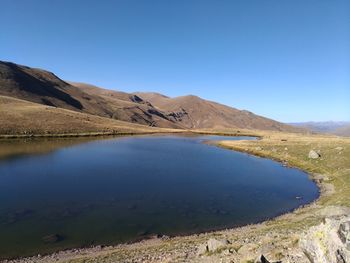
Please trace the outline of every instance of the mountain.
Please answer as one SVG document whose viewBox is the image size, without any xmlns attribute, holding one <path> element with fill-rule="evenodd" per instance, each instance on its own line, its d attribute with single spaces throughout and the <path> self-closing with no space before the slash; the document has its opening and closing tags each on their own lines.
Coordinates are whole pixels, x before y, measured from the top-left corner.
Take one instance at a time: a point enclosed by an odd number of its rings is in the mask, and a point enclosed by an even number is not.
<svg viewBox="0 0 350 263">
<path fill-rule="evenodd" d="M 350 136 L 350 124 L 346 124 L 348 125 L 345 125 L 336 129 L 333 133 L 337 135 L 344 136 Z"/>
<path fill-rule="evenodd" d="M 0 96 L 0 134 L 6 134 L 10 135 L 21 134 L 57 134 L 70 133 L 74 134 L 79 133 L 99 133 L 103 132 L 122 133 L 134 133 L 155 132 L 160 129 L 152 127 L 117 120 L 79 112 L 40 104 L 5 96 Z"/>
<path fill-rule="evenodd" d="M 254 114 L 245 110 L 240 110 L 214 102 L 203 99 L 192 95 L 170 98 L 164 95 L 157 93 L 137 92 L 136 95 L 149 102 L 159 110 L 163 111 L 169 119 L 180 124 L 180 125 L 189 129 L 210 128 L 236 128 L 257 129 L 283 131 L 296 131 L 297 129 L 285 124 L 263 117 Z"/>
<path fill-rule="evenodd" d="M 8 96 L 17 98 L 41 104 L 78 111 L 83 111 L 99 115 L 107 116 L 108 114 L 101 105 L 101 101 L 96 100 L 81 91 L 81 90 L 70 85 L 66 82 L 60 79 L 52 73 L 44 70 L 32 68 L 7 62 L 0 62 L 0 95 Z"/>
<path fill-rule="evenodd" d="M 191 95 L 172 98 L 156 93 L 130 93 L 109 90 L 83 83 L 65 81 L 49 71 L 20 65 L 13 63 L 0 61 L 0 89 L 1 103 L 0 118 L 3 132 L 13 132 L 17 129 L 25 130 L 25 125 L 21 128 L 21 117 L 28 128 L 35 129 L 30 123 L 28 116 L 44 131 L 46 124 L 61 132 L 65 129 L 70 130 L 69 123 L 74 126 L 75 130 L 89 130 L 108 129 L 108 127 L 120 127 L 132 123 L 163 128 L 190 129 L 208 129 L 231 128 L 260 129 L 283 131 L 299 131 L 299 129 L 267 118 L 256 115 L 248 111 L 235 109 L 218 103 L 202 99 L 196 96 Z M 4 102 L 10 111 L 3 108 Z M 67 125 L 65 125 L 64 116 L 67 116 Z M 11 123 L 11 117 L 18 125 Z M 122 121 L 119 123 L 113 122 L 113 120 Z M 58 127 L 54 122 L 59 123 Z M 81 129 L 77 127 L 81 125 Z"/>
<path fill-rule="evenodd" d="M 160 112 L 151 105 L 134 95 L 120 92 L 109 92 L 109 94 L 102 89 L 97 88 L 90 85 L 78 84 L 74 85 L 62 80 L 52 73 L 41 69 L 37 69 L 8 62 L 0 62 L 0 95 L 12 97 L 37 103 L 76 111 L 129 122 L 142 124 L 150 126 L 179 128 L 176 124 L 170 121 Z M 98 92 L 94 92 L 94 90 L 98 89 Z"/>
<path fill-rule="evenodd" d="M 333 121 L 328 121 L 324 122 L 309 122 L 291 123 L 288 124 L 298 127 L 304 128 L 314 132 L 323 133 L 327 133 L 339 135 L 344 135 L 349 136 L 350 134 L 350 122 L 340 121 L 337 122 Z"/>
<path fill-rule="evenodd" d="M 168 128 L 181 128 L 179 125 L 172 121 L 160 111 L 153 107 L 150 103 L 146 101 L 134 94 L 131 94 L 119 91 L 114 91 L 101 88 L 90 84 L 75 82 L 68 82 L 73 86 L 78 88 L 82 91 L 90 96 L 99 98 L 103 101 L 105 109 L 106 107 L 112 113 L 111 117 L 115 119 L 151 126 L 161 127 Z"/>
</svg>

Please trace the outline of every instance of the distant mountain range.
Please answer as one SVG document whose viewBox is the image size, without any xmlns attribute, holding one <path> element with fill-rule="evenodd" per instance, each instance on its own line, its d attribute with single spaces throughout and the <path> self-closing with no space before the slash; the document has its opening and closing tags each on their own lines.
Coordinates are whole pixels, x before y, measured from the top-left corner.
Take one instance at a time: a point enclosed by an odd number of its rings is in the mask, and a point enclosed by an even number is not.
<svg viewBox="0 0 350 263">
<path fill-rule="evenodd" d="M 298 128 L 256 115 L 248 111 L 240 110 L 214 102 L 205 100 L 192 95 L 170 98 L 164 95 L 150 92 L 127 93 L 119 91 L 108 90 L 88 84 L 64 81 L 52 73 L 41 69 L 32 68 L 9 62 L 0 62 L 0 94 L 4 105 L 5 101 L 8 108 L 0 108 L 0 120 L 2 124 L 0 132 L 16 132 L 16 126 L 10 121 L 21 123 L 21 118 L 29 117 L 23 109 L 31 109 L 32 118 L 43 116 L 53 122 L 58 115 L 63 122 L 64 110 L 68 110 L 71 120 L 80 120 L 80 126 L 84 126 L 83 115 L 100 117 L 111 120 L 105 122 L 103 128 L 108 128 L 112 120 L 118 120 L 121 126 L 123 122 L 155 127 L 182 129 L 202 129 L 239 128 L 284 131 L 298 131 Z M 5 123 L 11 125 L 12 129 L 6 129 Z M 97 129 L 94 125 L 96 121 L 92 122 L 90 118 L 90 124 Z M 34 108 L 41 113 L 35 115 Z M 29 104 L 25 102 L 30 102 L 36 104 Z M 74 112 L 81 114 L 76 116 Z M 18 100 L 22 100 L 21 104 Z"/>
<path fill-rule="evenodd" d="M 296 127 L 304 128 L 314 132 L 323 133 L 327 133 L 345 136 L 349 136 L 350 134 L 350 122 L 340 121 L 342 122 L 328 121 L 325 122 L 308 122 L 292 123 L 288 123 Z"/>
</svg>

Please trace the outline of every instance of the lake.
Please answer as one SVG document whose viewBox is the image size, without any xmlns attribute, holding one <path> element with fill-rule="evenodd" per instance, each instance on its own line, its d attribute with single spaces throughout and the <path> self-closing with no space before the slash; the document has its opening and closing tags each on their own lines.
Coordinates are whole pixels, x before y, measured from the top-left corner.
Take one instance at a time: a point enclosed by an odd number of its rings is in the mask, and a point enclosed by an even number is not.
<svg viewBox="0 0 350 263">
<path fill-rule="evenodd" d="M 319 190 L 303 171 L 285 167 L 277 162 L 221 148 L 203 143 L 207 140 L 225 140 L 255 139 L 243 137 L 194 136 L 162 135 L 164 136 L 144 136 L 109 138 L 90 141 L 86 139 L 61 139 L 0 142 L 0 258 L 7 258 L 53 252 L 62 249 L 103 244 L 114 244 L 139 240 L 154 235 L 180 235 L 233 227 L 258 222 L 279 215 L 315 200 L 319 195 Z"/>
</svg>

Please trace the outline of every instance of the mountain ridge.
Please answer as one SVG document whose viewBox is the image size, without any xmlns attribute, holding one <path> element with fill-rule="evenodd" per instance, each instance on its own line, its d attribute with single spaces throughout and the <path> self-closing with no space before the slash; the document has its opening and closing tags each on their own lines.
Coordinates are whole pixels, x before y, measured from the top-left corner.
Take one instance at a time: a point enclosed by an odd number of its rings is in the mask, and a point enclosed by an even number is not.
<svg viewBox="0 0 350 263">
<path fill-rule="evenodd" d="M 348 121 L 328 121 L 320 122 L 310 121 L 308 122 L 298 122 L 288 123 L 291 125 L 309 130 L 313 132 L 322 133 L 326 133 L 338 135 L 343 136 L 350 136 L 350 122 Z"/>
<path fill-rule="evenodd" d="M 142 124 L 150 126 L 178 128 L 178 126 L 165 118 L 151 106 L 135 101 L 125 99 L 109 99 L 105 96 L 100 96 L 86 91 L 80 87 L 75 86 L 61 79 L 54 74 L 44 70 L 31 68 L 26 66 L 18 65 L 11 62 L 0 62 L 0 95 L 12 97 L 41 104 L 75 111 L 129 122 Z"/>
<path fill-rule="evenodd" d="M 257 115 L 249 111 L 241 110 L 215 102 L 203 99 L 195 95 L 189 95 L 172 98 L 156 92 L 140 92 L 130 93 L 106 89 L 80 82 L 64 81 L 51 72 L 44 70 L 16 64 L 11 62 L 0 61 L 0 95 L 45 105 L 97 116 L 132 123 L 163 128 L 192 129 L 208 129 L 231 128 L 254 129 L 285 131 L 300 131 L 300 129 Z"/>
<path fill-rule="evenodd" d="M 258 115 L 246 110 L 239 110 L 235 108 L 212 101 L 203 99 L 195 95 L 188 95 L 171 98 L 161 94 L 155 95 L 155 93 L 141 92 L 136 92 L 135 94 L 147 101 L 160 110 L 166 112 L 169 116 L 178 121 L 185 127 L 190 129 L 205 128 L 237 128 L 260 129 L 298 131 L 287 125 Z"/>
</svg>

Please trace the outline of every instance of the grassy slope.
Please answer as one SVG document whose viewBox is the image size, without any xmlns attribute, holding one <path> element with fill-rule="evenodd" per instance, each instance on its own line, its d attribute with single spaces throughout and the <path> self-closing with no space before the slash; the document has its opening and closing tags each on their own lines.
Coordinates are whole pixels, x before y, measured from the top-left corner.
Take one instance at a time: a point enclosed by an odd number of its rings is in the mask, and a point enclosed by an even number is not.
<svg viewBox="0 0 350 263">
<path fill-rule="evenodd" d="M 149 93 L 134 93 L 142 98 L 150 102 L 154 106 L 165 112 L 168 112 L 170 118 L 185 127 L 191 129 L 227 127 L 230 128 L 234 127 L 237 128 L 260 129 L 265 130 L 286 131 L 293 132 L 302 131 L 301 129 L 284 124 L 252 113 L 247 111 L 237 109 L 211 101 L 205 100 L 199 97 L 191 95 L 172 98 L 167 97 L 163 95 L 155 93 Z"/>
<path fill-rule="evenodd" d="M 300 129 L 257 115 L 247 111 L 243 111 L 191 95 L 172 98 L 168 98 L 159 94 L 139 93 L 140 97 L 135 95 L 117 91 L 102 89 L 92 85 L 81 83 L 69 83 L 61 79 L 54 74 L 45 70 L 33 68 L 8 62 L 0 61 L 0 95 L 64 109 L 97 116 L 162 128 L 176 128 L 183 129 L 229 127 L 273 130 L 294 132 Z M 3 123 L 0 132 L 9 134 L 14 133 L 20 133 L 25 129 L 24 124 L 31 124 L 25 119 L 20 126 L 21 119 L 16 117 L 17 126 L 10 122 L 6 130 L 4 116 L 0 116 Z M 44 121 L 61 132 L 71 132 L 64 130 L 62 115 L 58 117 L 58 110 L 51 116 L 45 115 Z M 28 126 L 32 133 L 47 132 L 40 122 L 41 115 L 34 114 L 30 116 L 40 129 L 32 126 Z M 97 128 L 94 121 L 93 123 L 82 122 L 88 132 L 106 127 L 114 129 L 105 122 Z M 54 123 L 56 116 L 62 127 Z M 77 130 L 77 122 L 71 122 L 75 125 L 74 129 Z M 10 116 L 18 117 L 12 111 Z M 20 114 L 25 115 L 23 109 Z M 78 131 L 84 132 L 84 128 Z M 148 97 L 151 103 L 147 101 Z M 67 126 L 68 131 L 71 128 Z M 145 97 L 145 101 L 141 97 Z"/>
<path fill-rule="evenodd" d="M 311 173 L 313 178 L 318 180 L 322 190 L 320 198 L 314 203 L 293 212 L 259 224 L 233 229 L 183 237 L 177 237 L 165 240 L 157 239 L 129 245 L 123 245 L 101 249 L 89 249 L 76 252 L 68 252 L 48 258 L 44 258 L 42 262 L 59 260 L 59 262 L 202 262 L 209 259 L 213 262 L 237 260 L 233 262 L 252 262 L 260 253 L 268 254 L 270 260 L 284 259 L 288 255 L 303 255 L 298 246 L 298 242 L 303 232 L 313 225 L 319 224 L 323 219 L 341 212 L 350 206 L 350 138 L 344 138 L 332 136 L 309 135 L 255 131 L 240 131 L 240 135 L 246 134 L 259 136 L 263 139 L 256 141 L 225 141 L 219 142 L 220 146 L 274 159 L 286 162 L 292 166 L 298 167 Z M 226 247 L 234 252 L 228 252 L 227 248 L 217 253 L 208 255 L 204 258 L 196 255 L 198 246 L 212 237 L 229 239 L 231 243 Z M 307 157 L 311 149 L 321 150 L 322 158 L 313 161 Z M 227 130 L 216 133 L 225 134 L 237 134 L 236 131 Z M 306 262 L 297 258 L 295 262 Z M 335 149 L 342 146 L 343 150 Z M 210 132 L 202 130 L 196 132 Z"/>
<path fill-rule="evenodd" d="M 135 133 L 169 132 L 174 132 L 177 130 L 156 128 L 116 120 L 78 112 L 49 106 L 43 105 L 22 100 L 4 96 L 0 96 L 0 136 L 13 135 L 12 137 L 34 134 L 50 136 L 57 135 L 89 135 L 112 134 Z"/>
<path fill-rule="evenodd" d="M 78 112 L 135 123 L 159 127 L 175 128 L 179 127 L 151 105 L 132 94 L 114 91 L 108 91 L 85 84 L 72 85 L 61 79 L 52 73 L 44 70 L 28 67 L 7 62 L 0 61 L 0 95 L 19 99 L 45 105 L 53 106 Z"/>
<path fill-rule="evenodd" d="M 161 112 L 156 109 L 151 105 L 147 102 L 143 100 L 135 95 L 124 92 L 104 89 L 93 85 L 82 83 L 70 82 L 70 84 L 78 88 L 85 93 L 90 95 L 90 96 L 99 98 L 103 100 L 105 106 L 108 111 L 112 113 L 114 119 L 130 122 L 134 121 L 140 124 L 146 125 L 153 124 L 153 126 L 167 128 L 180 128 L 177 124 L 172 122 Z"/>
</svg>

